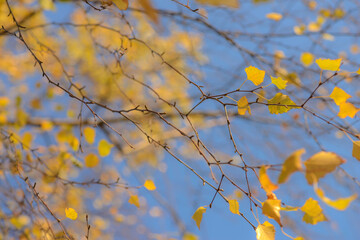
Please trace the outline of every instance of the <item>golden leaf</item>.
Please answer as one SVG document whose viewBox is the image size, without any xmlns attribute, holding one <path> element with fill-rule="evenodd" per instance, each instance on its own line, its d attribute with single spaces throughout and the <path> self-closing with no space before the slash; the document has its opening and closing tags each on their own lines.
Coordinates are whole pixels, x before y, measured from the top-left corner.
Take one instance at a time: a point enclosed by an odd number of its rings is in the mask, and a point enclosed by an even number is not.
<svg viewBox="0 0 360 240">
<path fill-rule="evenodd" d="M 192 217 L 192 218 L 196 223 L 196 224 L 200 230 L 200 226 L 202 219 L 203 215 L 206 211 L 206 208 L 204 207 L 199 207 L 195 212 Z"/>
<path fill-rule="evenodd" d="M 281 204 L 281 200 L 275 199 L 267 199 L 263 204 L 263 206 L 262 213 L 266 216 L 273 219 L 281 226 L 282 226 L 281 222 L 280 209 Z"/>
<path fill-rule="evenodd" d="M 121 10 L 125 10 L 127 9 L 129 4 L 128 5 L 128 0 L 112 0 L 112 1 L 117 7 L 118 8 Z"/>
<path fill-rule="evenodd" d="M 109 143 L 105 140 L 104 139 L 100 140 L 98 147 L 98 151 L 100 156 L 103 157 L 108 156 L 110 153 L 113 146 L 114 145 Z"/>
<path fill-rule="evenodd" d="M 240 215 L 239 210 L 239 204 L 237 200 L 228 200 L 229 206 L 230 211 L 234 214 L 236 214 Z"/>
<path fill-rule="evenodd" d="M 72 208 L 65 208 L 65 211 L 66 217 L 72 220 L 76 220 L 78 216 L 77 212 Z"/>
<path fill-rule="evenodd" d="M 340 104 L 340 109 L 338 115 L 341 118 L 345 118 L 347 117 L 354 118 L 354 117 L 357 113 L 360 110 L 353 105 L 353 104 L 347 102 L 343 102 L 345 103 Z"/>
<path fill-rule="evenodd" d="M 342 59 L 340 58 L 338 59 L 333 60 L 329 59 L 317 59 L 316 62 L 318 65 L 320 69 L 325 70 L 334 71 L 338 71 L 340 67 Z"/>
<path fill-rule="evenodd" d="M 313 63 L 314 59 L 314 55 L 308 52 L 305 52 L 301 54 L 300 60 L 302 64 L 306 67 L 310 66 Z"/>
<path fill-rule="evenodd" d="M 301 209 L 305 214 L 304 215 L 302 220 L 307 223 L 312 224 L 316 224 L 319 222 L 323 221 L 327 221 L 327 220 L 324 214 L 323 215 L 322 209 L 316 200 L 309 198 L 305 203 Z"/>
<path fill-rule="evenodd" d="M 360 161 L 360 141 L 354 141 L 353 143 L 352 156 L 356 158 L 356 159 Z"/>
<path fill-rule="evenodd" d="M 153 181 L 151 180 L 146 180 L 144 184 L 144 186 L 147 190 L 152 191 L 156 190 L 156 187 Z"/>
<path fill-rule="evenodd" d="M 268 175 L 267 174 L 267 170 L 266 166 L 262 166 L 259 171 L 259 179 L 262 187 L 265 191 L 266 193 L 270 193 L 279 188 L 278 187 L 276 184 L 272 183 Z"/>
<path fill-rule="evenodd" d="M 345 210 L 350 204 L 353 201 L 357 198 L 357 194 L 355 194 L 349 197 L 345 198 L 341 198 L 334 200 L 332 200 L 326 197 L 322 189 L 318 188 L 316 188 L 315 191 L 319 198 L 328 205 L 338 210 Z"/>
<path fill-rule="evenodd" d="M 247 75 L 247 79 L 253 82 L 256 86 L 261 84 L 263 82 L 265 75 L 265 71 L 257 69 L 256 67 L 250 66 L 246 68 L 245 71 Z"/>
<path fill-rule="evenodd" d="M 128 201 L 129 203 L 135 205 L 138 209 L 140 206 L 139 200 L 137 195 L 130 195 L 130 197 Z"/>
<path fill-rule="evenodd" d="M 281 90 L 286 88 L 287 86 L 287 82 L 288 82 L 287 80 L 283 80 L 281 77 L 277 77 L 277 78 L 271 76 L 271 78 L 272 84 L 276 85 L 277 88 Z"/>
<path fill-rule="evenodd" d="M 279 176 L 278 181 L 279 184 L 283 183 L 287 181 L 291 174 L 297 171 L 301 171 L 302 170 L 301 155 L 303 155 L 305 153 L 305 149 L 299 149 L 291 154 L 285 161 L 283 164 L 281 172 Z"/>
<path fill-rule="evenodd" d="M 338 87 L 334 87 L 334 88 L 331 94 L 330 93 L 330 98 L 332 98 L 337 105 L 341 105 L 343 103 L 347 101 L 347 99 L 351 98 L 352 96 L 348 94 L 342 89 Z"/>
<path fill-rule="evenodd" d="M 88 144 L 92 144 L 94 143 L 96 134 L 95 129 L 94 129 L 91 127 L 85 127 L 83 131 L 84 137 L 86 142 L 90 143 Z"/>
<path fill-rule="evenodd" d="M 239 100 L 237 101 L 238 111 L 239 115 L 245 115 L 248 110 L 249 115 L 251 115 L 251 110 L 247 100 L 246 96 L 244 96 Z"/>
<path fill-rule="evenodd" d="M 294 108 L 298 108 L 294 102 L 286 95 L 284 95 L 281 93 L 277 93 L 273 98 L 268 101 L 269 106 L 268 104 L 269 112 L 272 114 L 281 114 L 286 112 Z"/>
<path fill-rule="evenodd" d="M 270 223 L 266 221 L 262 224 L 258 225 L 258 226 L 256 229 L 256 236 L 257 240 L 275 240 L 275 230 L 274 226 Z"/>
<path fill-rule="evenodd" d="M 282 14 L 273 12 L 266 14 L 266 18 L 271 19 L 269 20 L 280 21 L 282 18 Z"/>
<path fill-rule="evenodd" d="M 89 168 L 92 168 L 98 165 L 100 161 L 97 155 L 93 153 L 91 153 L 84 157 L 85 162 L 85 166 Z"/>
</svg>

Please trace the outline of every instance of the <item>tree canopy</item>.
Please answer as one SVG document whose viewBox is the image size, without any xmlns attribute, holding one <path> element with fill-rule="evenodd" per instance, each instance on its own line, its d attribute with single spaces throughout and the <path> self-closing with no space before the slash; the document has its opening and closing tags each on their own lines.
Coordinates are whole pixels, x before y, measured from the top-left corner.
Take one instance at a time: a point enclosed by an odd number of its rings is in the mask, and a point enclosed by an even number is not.
<svg viewBox="0 0 360 240">
<path fill-rule="evenodd" d="M 243 0 L 129 0 L 0 0 L 0 206 L 0 239 L 155 239 L 159 240 L 234 239 L 272 240 L 277 239 L 355 239 L 360 233 L 355 223 L 359 214 L 360 133 L 359 128 L 360 23 L 358 17 L 360 9 L 358 0 Z"/>
</svg>

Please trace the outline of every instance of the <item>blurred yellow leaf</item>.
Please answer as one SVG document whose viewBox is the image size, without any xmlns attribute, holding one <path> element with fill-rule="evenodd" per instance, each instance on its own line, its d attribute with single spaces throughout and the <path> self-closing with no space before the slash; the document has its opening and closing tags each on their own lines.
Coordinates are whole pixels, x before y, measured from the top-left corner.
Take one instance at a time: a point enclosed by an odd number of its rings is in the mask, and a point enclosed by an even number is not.
<svg viewBox="0 0 360 240">
<path fill-rule="evenodd" d="M 10 103 L 10 99 L 8 97 L 2 96 L 4 97 L 0 97 L 0 107 L 5 107 Z"/>
<path fill-rule="evenodd" d="M 341 118 L 345 118 L 347 117 L 354 118 L 354 117 L 357 113 L 359 110 L 359 109 L 355 107 L 352 103 L 345 102 L 341 104 L 340 105 L 340 109 L 338 115 Z"/>
<path fill-rule="evenodd" d="M 304 238 L 302 237 L 298 237 L 294 238 L 294 240 L 304 240 Z"/>
<path fill-rule="evenodd" d="M 338 210 L 345 210 L 350 204 L 353 201 L 357 198 L 357 194 L 355 194 L 349 197 L 345 198 L 341 198 L 334 200 L 332 200 L 326 197 L 322 189 L 318 188 L 316 188 L 315 191 L 319 198 L 328 205 Z"/>
<path fill-rule="evenodd" d="M 316 62 L 320 69 L 325 70 L 334 71 L 338 71 L 340 67 L 342 59 L 340 58 L 338 59 L 333 60 L 329 59 L 317 59 Z"/>
<path fill-rule="evenodd" d="M 49 10 L 54 11 L 55 9 L 55 5 L 53 1 L 54 0 L 39 0 L 39 3 L 42 9 L 43 8 L 45 10 Z"/>
<path fill-rule="evenodd" d="M 196 224 L 200 230 L 200 226 L 202 219 L 203 215 L 206 211 L 206 208 L 204 207 L 199 207 L 195 212 L 192 217 L 192 218 L 196 223 Z"/>
<path fill-rule="evenodd" d="M 51 121 L 45 120 L 41 122 L 41 129 L 44 131 L 51 131 L 53 127 L 53 125 Z"/>
<path fill-rule="evenodd" d="M 27 147 L 29 148 L 31 147 L 31 143 L 33 138 L 32 134 L 29 132 L 25 132 L 23 135 L 22 139 L 22 143 Z"/>
<path fill-rule="evenodd" d="M 239 7 L 239 3 L 238 0 L 229 0 L 225 1 L 221 0 L 196 0 L 198 3 L 206 5 L 219 6 L 223 6 L 231 8 L 237 8 Z"/>
<path fill-rule="evenodd" d="M 130 195 L 130 197 L 128 201 L 129 203 L 135 205 L 138 209 L 140 206 L 139 200 L 137 195 Z"/>
<path fill-rule="evenodd" d="M 264 70 L 260 70 L 255 67 L 251 66 L 250 66 L 246 68 L 245 71 L 247 75 L 247 79 L 253 82 L 256 86 L 261 84 L 263 81 L 265 76 L 265 72 Z"/>
<path fill-rule="evenodd" d="M 72 220 L 76 220 L 78 216 L 77 212 L 72 208 L 65 208 L 65 211 L 66 217 Z"/>
<path fill-rule="evenodd" d="M 285 161 L 283 164 L 281 172 L 279 176 L 278 181 L 279 184 L 283 183 L 287 181 L 291 174 L 297 171 L 301 171 L 302 169 L 301 154 L 302 156 L 305 152 L 305 149 L 299 149 L 291 154 Z"/>
<path fill-rule="evenodd" d="M 286 206 L 284 207 L 280 207 L 280 210 L 283 211 L 296 211 L 300 208 L 298 207 Z"/>
<path fill-rule="evenodd" d="M 281 90 L 286 88 L 288 80 L 287 82 L 287 80 L 283 80 L 281 77 L 277 77 L 277 78 L 271 76 L 271 78 L 272 84 L 276 85 L 277 88 Z"/>
<path fill-rule="evenodd" d="M 198 237 L 195 235 L 191 233 L 185 233 L 182 239 L 183 240 L 198 240 Z"/>
<path fill-rule="evenodd" d="M 275 230 L 274 226 L 270 223 L 266 221 L 262 224 L 258 225 L 258 226 L 256 229 L 256 236 L 257 240 L 275 240 Z"/>
<path fill-rule="evenodd" d="M 104 139 L 100 140 L 100 141 L 98 145 L 98 151 L 100 156 L 103 157 L 108 156 L 110 153 L 113 146 L 113 144 L 111 144 Z"/>
<path fill-rule="evenodd" d="M 307 180 L 309 184 L 312 184 L 316 182 L 321 178 L 335 170 L 337 166 L 341 165 L 346 161 L 336 154 L 335 153 L 322 151 L 322 152 L 317 153 L 312 156 L 304 162 L 306 168 L 305 175 Z"/>
<path fill-rule="evenodd" d="M 246 96 L 244 96 L 239 100 L 237 101 L 238 111 L 239 115 L 245 115 L 248 110 L 249 115 L 251 115 L 251 110 L 247 100 Z"/>
<path fill-rule="evenodd" d="M 150 0 L 138 0 L 138 1 L 145 11 L 145 12 L 148 16 L 153 22 L 158 23 L 158 16 L 156 10 L 154 9 Z"/>
<path fill-rule="evenodd" d="M 341 105 L 343 103 L 347 101 L 347 99 L 351 98 L 352 96 L 348 94 L 342 89 L 338 87 L 334 87 L 334 88 L 331 94 L 330 93 L 330 98 L 332 98 L 337 105 Z"/>
<path fill-rule="evenodd" d="M 267 199 L 263 204 L 262 213 L 266 216 L 273 219 L 281 226 L 282 226 L 281 222 L 280 209 L 281 204 L 281 200 L 275 199 Z"/>
<path fill-rule="evenodd" d="M 97 155 L 93 153 L 91 153 L 84 157 L 85 162 L 85 166 L 89 168 L 92 168 L 98 165 L 100 161 Z"/>
<path fill-rule="evenodd" d="M 272 183 L 268 175 L 267 174 L 267 170 L 266 166 L 262 166 L 259 171 L 259 178 L 262 188 L 268 193 L 270 193 L 279 188 L 278 187 L 276 184 Z"/>
<path fill-rule="evenodd" d="M 146 180 L 144 184 L 144 186 L 147 190 L 152 191 L 156 190 L 156 187 L 153 181 L 151 180 Z"/>
<path fill-rule="evenodd" d="M 239 210 L 239 204 L 237 200 L 228 200 L 229 206 L 230 211 L 234 214 L 236 214 L 240 215 Z"/>
<path fill-rule="evenodd" d="M 353 143 L 352 156 L 356 158 L 356 159 L 360 161 L 360 141 L 354 141 Z"/>
<path fill-rule="evenodd" d="M 295 34 L 297 35 L 301 35 L 305 32 L 306 28 L 306 26 L 302 24 L 303 25 L 298 26 L 294 26 L 293 29 Z"/>
<path fill-rule="evenodd" d="M 96 133 L 94 128 L 90 127 L 85 127 L 83 131 L 84 137 L 87 143 L 88 142 L 89 144 L 93 144 L 95 140 Z"/>
<path fill-rule="evenodd" d="M 273 98 L 268 101 L 269 106 L 268 104 L 269 112 L 272 114 L 281 114 L 286 112 L 290 110 L 290 109 L 297 108 L 297 107 L 293 105 L 297 105 L 286 95 L 281 94 L 283 93 L 277 93 Z"/>
<path fill-rule="evenodd" d="M 118 8 L 121 10 L 125 10 L 127 9 L 129 4 L 128 5 L 128 0 L 112 0 L 112 1 L 117 7 Z"/>
<path fill-rule="evenodd" d="M 266 18 L 271 19 L 269 20 L 280 21 L 282 18 L 282 14 L 274 12 L 272 12 L 267 14 L 266 13 Z"/>
<path fill-rule="evenodd" d="M 305 213 L 303 217 L 303 221 L 310 224 L 316 224 L 319 222 L 323 221 L 327 221 L 326 217 L 325 216 L 322 211 L 322 209 L 316 200 L 309 198 L 305 203 L 301 209 L 304 213 Z"/>
<path fill-rule="evenodd" d="M 313 63 L 314 59 L 314 55 L 308 52 L 305 52 L 301 54 L 300 60 L 303 65 L 307 67 L 311 65 Z"/>
</svg>

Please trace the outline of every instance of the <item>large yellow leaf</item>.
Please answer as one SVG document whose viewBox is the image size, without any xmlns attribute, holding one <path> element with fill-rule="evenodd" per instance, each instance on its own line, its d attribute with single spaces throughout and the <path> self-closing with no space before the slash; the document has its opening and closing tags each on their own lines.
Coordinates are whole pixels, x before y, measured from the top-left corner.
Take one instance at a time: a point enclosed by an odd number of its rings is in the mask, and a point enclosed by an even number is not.
<svg viewBox="0 0 360 240">
<path fill-rule="evenodd" d="M 219 0 L 196 0 L 198 3 L 206 5 L 218 6 L 222 6 L 232 8 L 237 8 L 239 7 L 239 3 L 238 0 L 225 0 L 227 1 Z"/>
<path fill-rule="evenodd" d="M 246 68 L 245 71 L 247 75 L 247 79 L 253 82 L 256 86 L 261 84 L 263 82 L 265 75 L 265 71 L 257 69 L 256 67 L 250 66 Z"/>
<path fill-rule="evenodd" d="M 304 162 L 306 169 L 306 178 L 309 184 L 314 184 L 312 183 L 319 181 L 317 180 L 321 178 L 335 170 L 337 166 L 341 165 L 346 161 L 336 154 L 335 153 L 322 151 L 322 152 L 317 153 L 315 154 Z"/>
<path fill-rule="evenodd" d="M 109 143 L 105 140 L 104 139 L 100 140 L 100 141 L 98 145 L 98 151 L 100 156 L 103 157 L 104 157 L 110 154 L 111 150 L 113 146 L 114 145 Z"/>
<path fill-rule="evenodd" d="M 259 178 L 262 188 L 268 193 L 270 193 L 279 188 L 278 187 L 278 186 L 272 182 L 267 174 L 267 170 L 266 166 L 262 166 L 259 171 Z"/>
<path fill-rule="evenodd" d="M 239 204 L 237 200 L 228 200 L 229 206 L 230 211 L 234 214 L 236 214 L 240 215 L 239 210 Z"/>
<path fill-rule="evenodd" d="M 322 211 L 322 209 L 316 200 L 309 198 L 305 203 L 301 209 L 304 213 L 305 213 L 303 217 L 303 221 L 310 224 L 315 224 L 322 221 L 326 221 L 327 220 L 325 216 Z"/>
<path fill-rule="evenodd" d="M 352 156 L 356 158 L 356 159 L 360 161 L 360 141 L 354 141 L 353 143 Z"/>
<path fill-rule="evenodd" d="M 239 100 L 237 101 L 238 111 L 239 115 L 245 115 L 247 111 L 251 116 L 251 110 L 247 100 L 246 96 L 244 96 Z"/>
<path fill-rule="evenodd" d="M 153 181 L 151 180 L 146 180 L 144 184 L 144 186 L 147 190 L 152 191 L 156 190 L 156 187 Z"/>
<path fill-rule="evenodd" d="M 203 215 L 206 211 L 206 208 L 204 207 L 199 207 L 195 212 L 192 217 L 192 218 L 196 223 L 196 224 L 200 230 L 200 226 L 202 219 Z"/>
<path fill-rule="evenodd" d="M 95 129 L 94 129 L 91 127 L 85 127 L 83 131 L 84 137 L 87 143 L 92 144 L 94 143 L 96 134 Z"/>
<path fill-rule="evenodd" d="M 301 171 L 302 169 L 301 154 L 302 156 L 305 152 L 305 149 L 299 149 L 291 154 L 285 161 L 283 164 L 281 172 L 279 176 L 278 181 L 279 184 L 283 183 L 287 181 L 291 174 L 297 171 Z"/>
<path fill-rule="evenodd" d="M 334 71 L 338 71 L 340 67 L 342 59 L 340 58 L 338 59 L 333 60 L 329 59 L 317 59 L 316 62 L 318 65 L 320 69 L 325 70 Z"/>
<path fill-rule="evenodd" d="M 271 78 L 272 84 L 276 85 L 277 88 L 281 90 L 286 88 L 287 84 L 288 81 L 284 80 L 280 77 L 278 77 L 276 78 L 271 76 Z"/>
<path fill-rule="evenodd" d="M 86 156 L 85 156 L 84 160 L 85 162 L 85 166 L 89 168 L 92 168 L 98 165 L 100 161 L 97 155 L 93 153 L 91 153 Z"/>
<path fill-rule="evenodd" d="M 305 52 L 301 54 L 300 59 L 301 63 L 306 67 L 310 66 L 313 63 L 314 59 L 314 55 L 308 52 Z"/>
<path fill-rule="evenodd" d="M 352 96 L 348 94 L 342 89 L 338 87 L 335 87 L 330 95 L 330 99 L 331 97 L 337 105 L 341 105 L 341 104 L 346 102 L 347 100 L 348 99 L 352 97 Z"/>
<path fill-rule="evenodd" d="M 357 198 L 357 195 L 355 194 L 349 197 L 345 198 L 341 198 L 334 200 L 332 200 L 326 197 L 322 189 L 318 188 L 315 189 L 316 193 L 321 200 L 330 206 L 338 210 L 345 210 L 350 204 L 353 201 Z"/>
<path fill-rule="evenodd" d="M 266 216 L 273 219 L 281 226 L 282 226 L 281 222 L 280 209 L 281 204 L 281 200 L 275 199 L 267 199 L 263 204 L 262 213 Z"/>
<path fill-rule="evenodd" d="M 275 230 L 274 226 L 270 223 L 266 221 L 262 224 L 258 225 L 258 226 L 256 229 L 256 236 L 257 240 L 275 240 Z"/>
<path fill-rule="evenodd" d="M 269 112 L 272 114 L 281 114 L 286 112 L 290 110 L 290 109 L 297 108 L 296 104 L 286 95 L 284 95 L 281 93 L 277 93 L 273 98 L 268 101 L 269 106 L 268 104 Z"/>
<path fill-rule="evenodd" d="M 128 0 L 112 0 L 113 3 L 121 10 L 125 10 L 127 9 L 129 4 L 128 5 Z"/>
<path fill-rule="evenodd" d="M 72 220 L 76 220 L 78 216 L 77 212 L 72 208 L 65 208 L 65 213 L 66 217 Z"/>
<path fill-rule="evenodd" d="M 354 117 L 357 113 L 360 110 L 353 105 L 353 104 L 347 102 L 343 102 L 345 103 L 340 104 L 340 109 L 338 115 L 341 118 L 345 118 L 347 117 L 354 118 Z"/>
</svg>

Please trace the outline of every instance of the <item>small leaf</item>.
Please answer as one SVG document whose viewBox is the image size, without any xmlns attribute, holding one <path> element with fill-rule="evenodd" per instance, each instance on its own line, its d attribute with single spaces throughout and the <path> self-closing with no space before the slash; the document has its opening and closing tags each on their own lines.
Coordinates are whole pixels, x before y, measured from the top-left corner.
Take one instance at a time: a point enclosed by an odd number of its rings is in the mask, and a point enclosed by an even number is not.
<svg viewBox="0 0 360 240">
<path fill-rule="evenodd" d="M 302 220 L 307 223 L 312 224 L 316 224 L 319 222 L 323 221 L 327 221 L 327 219 L 323 213 L 321 208 L 317 201 L 309 197 L 301 209 L 305 214 L 304 215 Z"/>
<path fill-rule="evenodd" d="M 291 154 L 285 161 L 283 164 L 281 172 L 279 176 L 278 181 L 279 184 L 283 183 L 287 181 L 291 174 L 297 171 L 301 171 L 302 169 L 301 154 L 302 156 L 305 152 L 305 149 L 299 149 Z"/>
<path fill-rule="evenodd" d="M 355 194 L 349 197 L 345 198 L 341 198 L 334 200 L 332 200 L 326 197 L 322 189 L 318 188 L 316 188 L 315 191 L 319 198 L 328 205 L 338 210 L 345 210 L 350 204 L 353 201 L 357 198 L 357 195 Z"/>
<path fill-rule="evenodd" d="M 266 14 L 266 18 L 271 19 L 269 20 L 280 21 L 282 18 L 282 14 L 273 12 Z"/>
<path fill-rule="evenodd" d="M 330 99 L 331 97 L 337 105 L 341 105 L 341 104 L 346 102 L 347 100 L 348 99 L 352 97 L 352 96 L 348 94 L 342 89 L 338 87 L 335 87 L 330 95 Z"/>
<path fill-rule="evenodd" d="M 204 207 L 199 207 L 195 212 L 192 217 L 192 218 L 196 223 L 196 224 L 200 230 L 200 226 L 202 219 L 203 215 L 206 211 L 206 208 Z"/>
<path fill-rule="evenodd" d="M 305 52 L 301 54 L 300 59 L 301 63 L 306 67 L 310 66 L 310 64 L 311 66 L 314 60 L 314 55 L 308 52 Z"/>
<path fill-rule="evenodd" d="M 239 7 L 239 3 L 238 0 L 229 0 L 225 1 L 221 0 L 196 0 L 198 3 L 206 5 L 218 6 L 222 6 L 230 8 L 237 8 Z"/>
<path fill-rule="evenodd" d="M 51 131 L 53 127 L 53 125 L 51 121 L 45 120 L 41 122 L 41 129 L 44 131 Z"/>
<path fill-rule="evenodd" d="M 137 195 L 130 195 L 130 197 L 128 201 L 129 203 L 135 205 L 138 209 L 140 206 L 139 200 Z"/>
<path fill-rule="evenodd" d="M 240 215 L 239 210 L 239 204 L 237 200 L 228 200 L 229 206 L 230 211 L 234 214 L 236 214 Z"/>
<path fill-rule="evenodd" d="M 0 97 L 0 108 L 4 108 L 5 107 L 10 103 L 10 99 L 8 97 L 2 96 L 4 97 Z"/>
<path fill-rule="evenodd" d="M 298 207 L 286 206 L 284 207 L 280 207 L 280 210 L 283 211 L 296 211 L 300 208 Z"/>
<path fill-rule="evenodd" d="M 263 81 L 265 76 L 265 71 L 257 69 L 256 67 L 250 66 L 246 68 L 245 71 L 247 75 L 247 79 L 253 82 L 256 86 L 260 85 Z"/>
<path fill-rule="evenodd" d="M 265 193 L 270 193 L 279 188 L 278 187 L 276 184 L 272 183 L 268 175 L 267 174 L 267 170 L 266 166 L 262 166 L 260 169 L 259 174 L 259 178 L 262 188 L 267 192 Z"/>
<path fill-rule="evenodd" d="M 287 112 L 291 109 L 296 108 L 298 108 L 294 102 L 286 95 L 284 95 L 281 93 L 277 93 L 273 98 L 268 101 L 269 106 L 268 104 L 269 112 L 272 114 L 281 114 Z"/>
<path fill-rule="evenodd" d="M 278 77 L 276 78 L 271 76 L 271 78 L 272 84 L 276 85 L 277 88 L 281 90 L 286 88 L 287 84 L 288 81 L 284 80 L 280 77 Z"/>
<path fill-rule="evenodd" d="M 95 129 L 94 129 L 91 127 L 85 127 L 83 131 L 85 140 L 87 143 L 92 144 L 94 143 L 96 134 Z"/>
<path fill-rule="evenodd" d="M 353 143 L 352 156 L 356 158 L 356 159 L 360 161 L 360 141 L 354 141 Z"/>
<path fill-rule="evenodd" d="M 245 115 L 248 110 L 249 115 L 251 115 L 251 110 L 247 100 L 246 96 L 243 96 L 240 100 L 239 99 L 237 103 L 238 109 L 239 116 L 240 115 Z"/>
<path fill-rule="evenodd" d="M 127 9 L 129 4 L 128 5 L 128 0 L 112 0 L 112 1 L 117 7 L 118 8 L 121 10 L 125 10 Z"/>
<path fill-rule="evenodd" d="M 259 227 L 256 228 L 256 236 L 257 240 L 275 240 L 275 230 L 274 226 L 270 223 L 266 221 L 262 224 L 257 226 Z"/>
<path fill-rule="evenodd" d="M 92 168 L 98 165 L 100 161 L 97 155 L 93 153 L 88 154 L 84 159 L 85 161 L 85 166 L 89 168 Z"/>
<path fill-rule="evenodd" d="M 273 219 L 281 226 L 282 226 L 281 222 L 280 209 L 281 204 L 281 200 L 275 199 L 267 199 L 263 204 L 263 206 L 262 213 L 266 216 Z"/>
<path fill-rule="evenodd" d="M 340 58 L 338 59 L 333 60 L 329 59 L 317 59 L 316 62 L 318 65 L 320 69 L 325 70 L 334 71 L 338 71 L 340 67 L 342 59 Z"/>
<path fill-rule="evenodd" d="M 294 240 L 304 240 L 304 238 L 302 237 L 298 237 L 294 238 Z"/>
<path fill-rule="evenodd" d="M 100 156 L 103 157 L 108 156 L 110 153 L 113 146 L 114 145 L 109 143 L 105 140 L 104 139 L 100 140 L 98 147 L 98 151 Z"/>
<path fill-rule="evenodd" d="M 153 181 L 151 180 L 146 180 L 144 184 L 144 186 L 147 190 L 152 191 L 156 190 L 156 187 Z"/>
<path fill-rule="evenodd" d="M 77 212 L 72 208 L 65 208 L 65 211 L 66 217 L 72 220 L 76 220 L 78 216 Z"/>
<path fill-rule="evenodd" d="M 335 170 L 337 166 L 341 165 L 346 161 L 336 154 L 331 152 L 325 152 L 323 151 L 315 154 L 304 162 L 306 169 L 305 176 L 309 184 L 314 184 L 312 183 L 319 181 L 317 180 L 321 178 Z"/>
<path fill-rule="evenodd" d="M 340 105 L 340 109 L 338 115 L 341 118 L 345 118 L 347 117 L 354 118 L 354 117 L 357 113 L 360 110 L 353 105 L 353 104 L 346 102 L 345 102 Z"/>
</svg>

